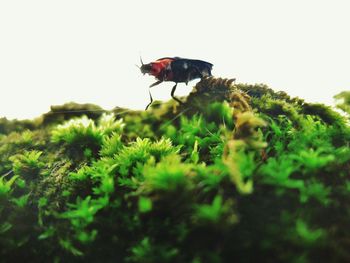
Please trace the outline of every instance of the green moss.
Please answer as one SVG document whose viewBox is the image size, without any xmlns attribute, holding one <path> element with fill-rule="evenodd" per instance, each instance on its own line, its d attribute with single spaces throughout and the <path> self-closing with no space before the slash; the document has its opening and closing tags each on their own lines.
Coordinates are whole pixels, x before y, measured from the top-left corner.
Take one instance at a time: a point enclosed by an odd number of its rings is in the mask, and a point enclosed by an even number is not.
<svg viewBox="0 0 350 263">
<path fill-rule="evenodd" d="M 3 262 L 17 262 L 25 257 L 28 262 L 49 261 L 64 262 L 350 262 L 349 244 L 350 228 L 349 219 L 350 177 L 350 128 L 346 117 L 321 104 L 311 104 L 282 92 L 276 92 L 264 85 L 235 84 L 233 80 L 210 77 L 199 82 L 188 97 L 182 99 L 186 103 L 179 105 L 173 101 L 153 104 L 150 110 L 144 112 L 117 108 L 109 113 L 95 105 L 81 105 L 72 103 L 52 107 L 50 112 L 33 121 L 16 121 L 0 120 L 0 253 Z M 348 101 L 346 92 L 335 97 L 342 101 L 339 107 L 347 112 Z"/>
<path fill-rule="evenodd" d="M 347 113 L 350 114 L 350 92 L 348 91 L 344 91 L 334 96 L 337 102 L 337 107 Z"/>
</svg>

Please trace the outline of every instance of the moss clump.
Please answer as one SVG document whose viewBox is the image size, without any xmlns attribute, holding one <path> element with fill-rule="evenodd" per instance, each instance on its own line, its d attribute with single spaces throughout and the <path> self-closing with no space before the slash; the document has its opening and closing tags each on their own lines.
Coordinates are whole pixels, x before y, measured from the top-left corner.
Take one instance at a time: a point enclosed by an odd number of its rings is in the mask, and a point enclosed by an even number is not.
<svg viewBox="0 0 350 263">
<path fill-rule="evenodd" d="M 337 107 L 342 110 L 348 114 L 350 114 L 350 91 L 344 91 L 334 96 L 337 102 Z"/>
<path fill-rule="evenodd" d="M 188 97 L 181 99 L 186 103 L 178 105 L 172 101 L 162 104 L 154 103 L 149 111 L 133 111 L 117 108 L 107 114 L 103 109 L 93 105 L 69 104 L 53 107 L 51 112 L 34 121 L 14 122 L 2 120 L 0 127 L 0 255 L 3 262 L 17 262 L 25 257 L 28 262 L 46 261 L 63 262 L 285 262 L 349 262 L 350 223 L 348 219 L 350 191 L 350 129 L 345 118 L 328 107 L 318 104 L 310 104 L 281 92 L 275 92 L 264 85 L 235 84 L 233 80 L 209 77 L 199 82 Z"/>
</svg>

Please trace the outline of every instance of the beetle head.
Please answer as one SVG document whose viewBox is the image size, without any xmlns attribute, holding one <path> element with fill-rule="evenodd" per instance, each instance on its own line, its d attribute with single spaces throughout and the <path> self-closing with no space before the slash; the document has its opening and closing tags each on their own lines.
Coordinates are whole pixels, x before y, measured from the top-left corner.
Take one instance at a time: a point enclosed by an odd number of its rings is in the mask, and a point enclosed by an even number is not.
<svg viewBox="0 0 350 263">
<path fill-rule="evenodd" d="M 143 74 L 149 73 L 148 74 L 152 71 L 152 63 L 146 64 L 144 64 L 141 57 L 140 58 L 141 66 L 139 68 Z"/>
</svg>

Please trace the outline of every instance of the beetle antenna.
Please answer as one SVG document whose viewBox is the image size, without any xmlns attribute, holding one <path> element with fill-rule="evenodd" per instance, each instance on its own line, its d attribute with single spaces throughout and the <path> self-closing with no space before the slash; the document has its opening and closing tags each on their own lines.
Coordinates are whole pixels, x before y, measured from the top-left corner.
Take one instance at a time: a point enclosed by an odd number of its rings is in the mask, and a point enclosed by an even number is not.
<svg viewBox="0 0 350 263">
<path fill-rule="evenodd" d="M 145 65 L 144 64 L 142 60 L 141 55 L 140 58 L 141 65 Z"/>
</svg>

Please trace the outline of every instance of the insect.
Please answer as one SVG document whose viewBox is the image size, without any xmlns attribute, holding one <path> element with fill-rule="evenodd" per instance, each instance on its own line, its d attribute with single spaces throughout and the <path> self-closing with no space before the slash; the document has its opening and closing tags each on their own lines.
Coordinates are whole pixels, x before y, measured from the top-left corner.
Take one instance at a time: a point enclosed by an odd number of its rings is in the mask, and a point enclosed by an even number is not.
<svg viewBox="0 0 350 263">
<path fill-rule="evenodd" d="M 140 69 L 143 74 L 148 74 L 153 76 L 158 80 L 148 88 L 151 88 L 158 85 L 164 81 L 169 81 L 176 82 L 172 89 L 171 94 L 172 98 L 181 104 L 184 103 L 174 96 L 175 91 L 178 83 L 184 83 L 188 84 L 189 81 L 199 78 L 201 78 L 212 75 L 211 72 L 213 64 L 205 61 L 199 60 L 182 58 L 178 57 L 165 57 L 157 60 L 148 64 L 144 64 L 140 57 L 141 64 Z M 149 90 L 150 98 L 150 103 L 146 107 L 146 111 L 153 101 L 153 99 L 150 91 Z"/>
</svg>

